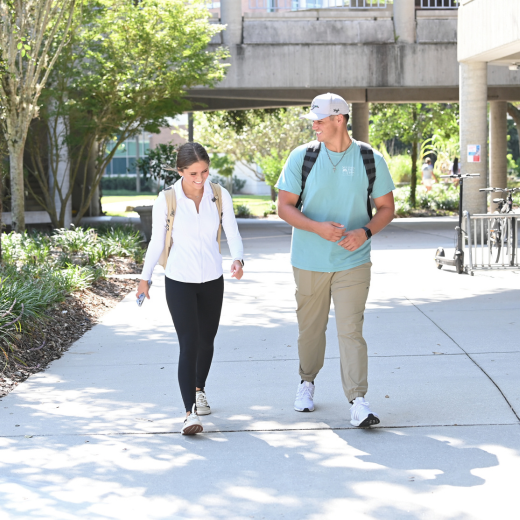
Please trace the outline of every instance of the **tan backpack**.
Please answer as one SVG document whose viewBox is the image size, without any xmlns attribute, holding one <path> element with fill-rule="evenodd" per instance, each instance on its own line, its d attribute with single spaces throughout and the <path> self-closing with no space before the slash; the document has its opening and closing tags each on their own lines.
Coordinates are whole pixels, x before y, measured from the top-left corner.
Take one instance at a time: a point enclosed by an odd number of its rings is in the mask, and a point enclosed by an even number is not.
<svg viewBox="0 0 520 520">
<path fill-rule="evenodd" d="M 172 238 L 172 233 L 177 204 L 174 187 L 172 185 L 164 190 L 165 197 L 167 205 L 167 218 L 165 243 L 164 248 L 159 259 L 158 264 L 162 266 L 165 269 L 173 243 Z M 221 251 L 220 247 L 222 226 L 222 217 L 223 213 L 222 208 L 221 186 L 218 184 L 210 182 L 213 193 L 213 202 L 215 202 L 220 218 L 220 222 L 216 238 L 219 245 L 219 252 Z"/>
</svg>

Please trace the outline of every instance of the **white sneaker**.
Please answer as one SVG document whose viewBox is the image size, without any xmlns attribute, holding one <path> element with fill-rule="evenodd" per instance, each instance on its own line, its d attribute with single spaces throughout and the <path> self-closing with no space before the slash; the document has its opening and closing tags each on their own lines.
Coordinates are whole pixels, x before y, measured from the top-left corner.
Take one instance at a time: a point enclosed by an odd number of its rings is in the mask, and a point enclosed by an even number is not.
<svg viewBox="0 0 520 520">
<path fill-rule="evenodd" d="M 310 412 L 314 411 L 313 394 L 314 396 L 315 384 L 305 381 L 298 386 L 294 407 L 295 410 L 301 412 Z"/>
<path fill-rule="evenodd" d="M 211 414 L 211 410 L 206 397 L 204 390 L 201 390 L 196 392 L 196 400 L 197 414 L 200 415 L 207 415 Z"/>
<path fill-rule="evenodd" d="M 181 430 L 182 435 L 193 435 L 199 433 L 203 431 L 203 427 L 195 409 L 195 404 L 194 404 L 190 415 L 186 417 L 183 427 Z"/>
<path fill-rule="evenodd" d="M 353 402 L 351 409 L 350 407 L 351 417 L 351 425 L 364 428 L 373 425 L 379 424 L 380 420 L 376 414 L 370 410 L 368 402 L 362 397 L 357 397 Z"/>
</svg>

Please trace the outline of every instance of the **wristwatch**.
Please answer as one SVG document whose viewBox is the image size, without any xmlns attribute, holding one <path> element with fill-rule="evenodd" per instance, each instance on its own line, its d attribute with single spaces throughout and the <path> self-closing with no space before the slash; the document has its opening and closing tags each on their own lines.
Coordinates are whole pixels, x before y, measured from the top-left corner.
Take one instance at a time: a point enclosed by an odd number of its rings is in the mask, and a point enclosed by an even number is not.
<svg viewBox="0 0 520 520">
<path fill-rule="evenodd" d="M 370 229 L 366 227 L 362 227 L 361 230 L 362 228 L 365 232 L 365 233 L 367 240 L 371 238 L 372 237 L 372 233 Z"/>
<path fill-rule="evenodd" d="M 242 259 L 238 259 L 238 261 L 240 261 L 242 265 L 243 268 L 244 266 L 244 260 Z"/>
</svg>

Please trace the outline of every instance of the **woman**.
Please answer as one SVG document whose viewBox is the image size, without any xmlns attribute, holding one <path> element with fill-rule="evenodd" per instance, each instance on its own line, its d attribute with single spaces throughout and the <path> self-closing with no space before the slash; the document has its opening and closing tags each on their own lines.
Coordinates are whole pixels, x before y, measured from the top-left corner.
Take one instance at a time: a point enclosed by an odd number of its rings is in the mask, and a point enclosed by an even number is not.
<svg viewBox="0 0 520 520">
<path fill-rule="evenodd" d="M 433 167 L 431 163 L 431 158 L 426 158 L 424 163 L 422 167 L 422 183 L 426 188 L 427 191 L 431 191 L 434 181 L 435 183 L 435 178 L 433 174 Z"/>
<path fill-rule="evenodd" d="M 243 273 L 243 246 L 235 218 L 231 196 L 225 189 L 208 181 L 210 159 L 204 147 L 197 143 L 188 142 L 179 148 L 177 156 L 177 170 L 181 177 L 173 186 L 161 192 L 154 204 L 152 235 L 137 292 L 149 298 L 148 286 L 153 270 L 165 249 L 167 256 L 165 271 L 166 299 L 178 337 L 180 349 L 178 372 L 179 385 L 187 414 L 181 434 L 190 435 L 202 432 L 203 428 L 199 416 L 211 413 L 205 392 L 205 384 L 210 368 L 214 350 L 213 346 L 219 323 L 223 298 L 224 285 L 221 255 L 219 251 L 220 224 L 224 229 L 233 260 L 231 267 L 231 276 L 241 280 Z M 169 254 L 164 242 L 171 225 L 172 246 Z M 172 210 L 172 195 L 177 207 Z M 217 197 L 221 191 L 221 202 Z M 223 208 L 220 216 L 218 207 Z"/>
</svg>

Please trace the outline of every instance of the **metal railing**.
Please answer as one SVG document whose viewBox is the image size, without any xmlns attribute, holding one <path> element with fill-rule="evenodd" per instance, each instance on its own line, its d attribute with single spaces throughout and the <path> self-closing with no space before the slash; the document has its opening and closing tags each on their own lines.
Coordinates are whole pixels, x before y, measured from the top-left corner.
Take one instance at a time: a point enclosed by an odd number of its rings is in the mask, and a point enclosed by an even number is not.
<svg viewBox="0 0 520 520">
<path fill-rule="evenodd" d="M 269 12 L 288 11 L 297 11 L 311 9 L 342 8 L 359 9 L 384 9 L 388 5 L 393 3 L 393 0 L 249 0 L 249 10 L 261 10 Z"/>
<path fill-rule="evenodd" d="M 515 213 L 499 214 L 475 214 L 471 215 L 466 211 L 464 211 L 465 230 L 466 240 L 464 255 L 468 272 L 478 269 L 495 269 L 516 268 L 520 267 L 518 256 L 518 245 L 520 214 Z"/>
<path fill-rule="evenodd" d="M 460 2 L 459 0 L 416 0 L 416 7 L 423 9 L 458 9 Z"/>
</svg>

